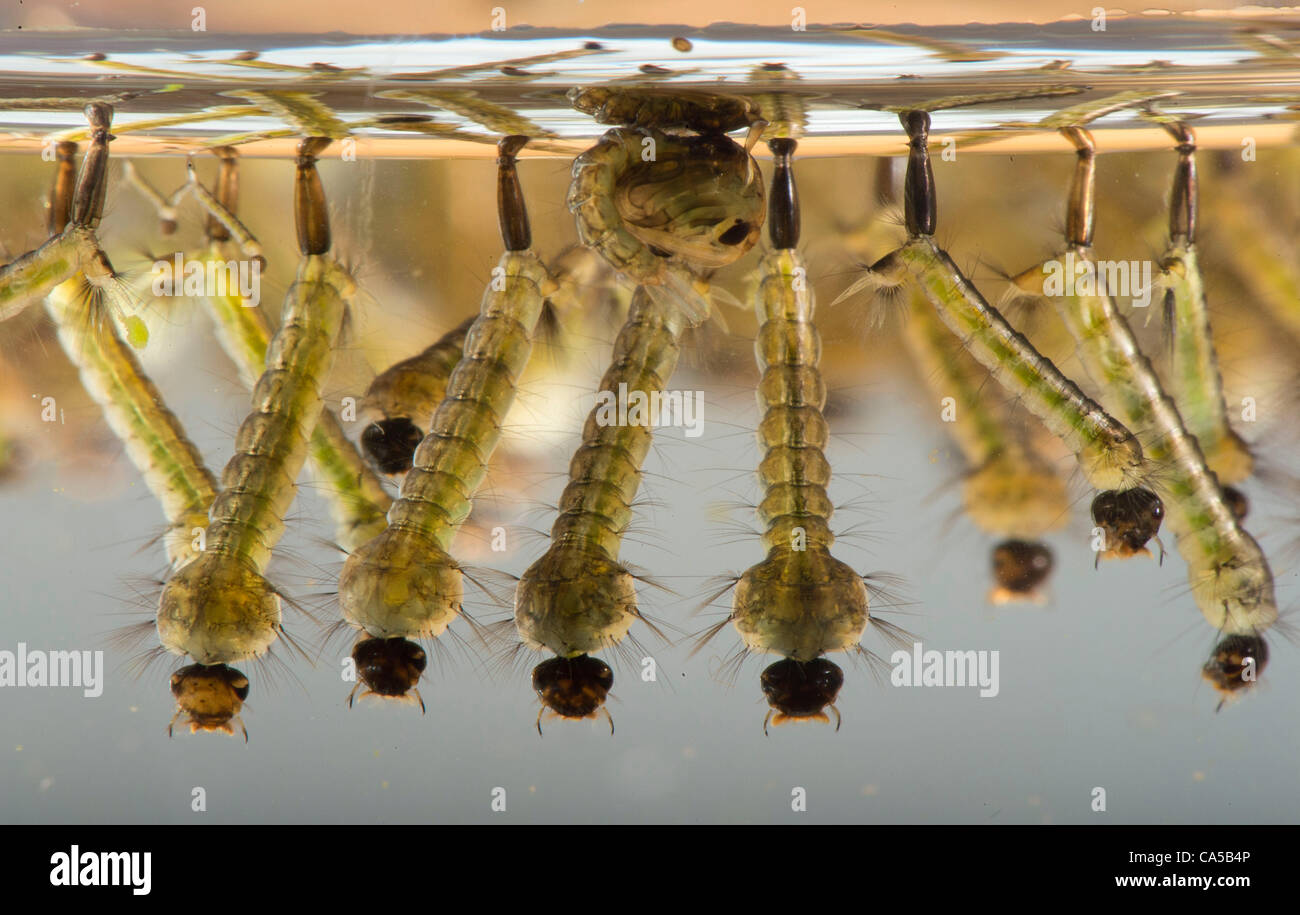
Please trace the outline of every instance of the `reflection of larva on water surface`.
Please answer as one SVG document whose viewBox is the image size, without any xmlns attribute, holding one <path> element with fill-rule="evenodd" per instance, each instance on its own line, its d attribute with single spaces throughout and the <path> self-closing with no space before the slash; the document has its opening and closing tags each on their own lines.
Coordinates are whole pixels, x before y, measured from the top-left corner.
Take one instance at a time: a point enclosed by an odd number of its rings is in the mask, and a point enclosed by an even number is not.
<svg viewBox="0 0 1300 915">
<path fill-rule="evenodd" d="M 356 293 L 353 279 L 330 255 L 330 234 L 324 194 L 316 168 L 316 157 L 330 141 L 317 138 L 300 143 L 295 184 L 295 219 L 302 259 L 295 282 L 285 297 L 280 328 L 269 343 L 265 369 L 253 390 L 252 409 L 235 436 L 235 453 L 223 471 L 218 494 L 212 506 L 203 551 L 169 578 L 160 597 L 157 624 L 160 641 L 168 650 L 206 667 L 261 657 L 282 634 L 280 593 L 263 575 L 284 527 L 284 516 L 295 495 L 295 479 L 306 461 L 310 435 L 322 411 L 321 387 L 330 369 L 347 302 Z M 191 694 L 172 686 L 178 697 Z"/>
<path fill-rule="evenodd" d="M 470 514 L 472 500 L 483 481 L 532 348 L 532 338 L 553 283 L 543 263 L 532 250 L 532 235 L 514 160 L 529 138 L 514 135 L 500 141 L 498 163 L 498 218 L 506 250 L 483 297 L 479 314 L 465 336 L 463 356 L 447 381 L 446 390 L 401 487 L 400 496 L 389 511 L 387 529 L 349 555 L 338 580 L 342 617 L 361 634 L 353 655 L 363 676 L 357 683 L 378 696 L 403 697 L 414 689 L 424 665 L 423 653 L 409 639 L 436 639 L 462 611 L 464 572 L 449 552 L 458 531 Z M 376 640 L 389 642 L 379 650 Z"/>
</svg>

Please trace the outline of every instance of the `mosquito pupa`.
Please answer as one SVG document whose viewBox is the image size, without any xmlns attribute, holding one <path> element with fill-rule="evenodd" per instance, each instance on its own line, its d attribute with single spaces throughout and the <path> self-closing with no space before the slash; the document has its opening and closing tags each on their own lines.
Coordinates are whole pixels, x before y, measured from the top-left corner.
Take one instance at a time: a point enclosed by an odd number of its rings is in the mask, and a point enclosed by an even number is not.
<svg viewBox="0 0 1300 915">
<path fill-rule="evenodd" d="M 575 160 L 567 204 L 576 217 L 580 241 L 598 250 L 614 268 L 634 283 L 666 291 L 699 324 L 708 315 L 708 304 L 699 291 L 696 271 L 724 266 L 740 258 L 757 242 L 765 215 L 761 174 L 750 152 L 726 135 L 726 131 L 751 127 L 750 145 L 757 140 L 762 122 L 754 103 L 738 97 L 648 89 L 574 88 L 568 95 L 574 107 L 591 115 L 598 122 L 620 124 Z"/>
</svg>

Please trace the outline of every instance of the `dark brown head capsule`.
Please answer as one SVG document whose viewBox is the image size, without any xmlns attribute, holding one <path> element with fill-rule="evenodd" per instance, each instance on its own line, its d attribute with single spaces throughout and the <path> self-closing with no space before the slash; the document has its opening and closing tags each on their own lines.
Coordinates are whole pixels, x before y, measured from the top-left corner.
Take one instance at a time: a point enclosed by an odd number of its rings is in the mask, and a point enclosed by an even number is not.
<svg viewBox="0 0 1300 915">
<path fill-rule="evenodd" d="M 360 440 L 363 450 L 376 468 L 382 473 L 389 475 L 403 473 L 411 469 L 415 450 L 423 439 L 423 431 L 408 417 L 389 417 L 372 423 L 363 430 Z"/>
<path fill-rule="evenodd" d="M 427 654 L 418 644 L 403 638 L 364 638 L 355 645 L 352 652 L 352 658 L 356 666 L 359 684 L 364 686 L 369 694 L 387 698 L 402 699 L 415 689 L 427 665 Z M 424 705 L 416 690 L 416 696 L 423 712 Z M 354 698 L 349 695 L 349 706 Z"/>
<path fill-rule="evenodd" d="M 611 668 L 603 661 L 585 654 L 572 658 L 553 657 L 537 665 L 532 673 L 532 685 L 543 706 L 562 718 L 579 719 L 594 717 L 604 705 L 614 680 Z M 540 733 L 540 715 L 538 727 Z"/>
<path fill-rule="evenodd" d="M 210 731 L 234 735 L 233 722 L 237 721 L 250 687 L 248 678 L 240 671 L 222 664 L 208 666 L 193 663 L 172 674 L 170 681 L 170 690 L 177 703 L 177 710 L 167 731 L 170 737 L 176 720 L 183 717 L 191 732 Z"/>
<path fill-rule="evenodd" d="M 997 589 L 994 593 L 1006 600 L 1017 599 L 1034 596 L 1051 574 L 1054 564 L 1052 552 L 1042 543 L 1011 539 L 1003 542 L 994 547 L 992 554 L 992 570 Z"/>
<path fill-rule="evenodd" d="M 1215 689 L 1226 697 L 1254 685 L 1267 665 L 1269 654 L 1267 644 L 1261 636 L 1250 634 L 1229 635 L 1217 645 L 1202 670 L 1203 677 L 1213 685 Z"/>
<path fill-rule="evenodd" d="M 843 684 L 843 672 L 837 665 L 822 656 L 805 663 L 786 658 L 771 665 L 761 673 L 760 684 L 765 697 L 776 715 L 770 719 L 772 723 L 778 725 L 795 720 L 829 721 L 824 711 L 828 706 L 834 710 L 834 703 Z M 839 725 L 837 713 L 837 730 Z"/>
<path fill-rule="evenodd" d="M 1164 515 L 1163 502 L 1156 494 L 1144 488 L 1135 488 L 1130 490 L 1100 492 L 1093 501 L 1091 511 L 1094 522 L 1105 533 L 1105 548 L 1101 555 L 1127 557 L 1144 553 L 1147 542 L 1158 534 Z"/>
</svg>

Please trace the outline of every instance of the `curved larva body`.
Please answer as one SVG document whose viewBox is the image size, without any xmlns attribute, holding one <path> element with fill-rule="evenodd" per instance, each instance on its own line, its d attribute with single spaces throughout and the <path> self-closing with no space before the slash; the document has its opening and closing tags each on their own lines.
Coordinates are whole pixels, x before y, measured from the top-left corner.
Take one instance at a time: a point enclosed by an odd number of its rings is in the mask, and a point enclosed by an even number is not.
<svg viewBox="0 0 1300 915">
<path fill-rule="evenodd" d="M 1068 517 L 1070 503 L 1066 483 L 1054 467 L 1036 453 L 1027 437 L 1014 428 L 999 387 L 987 385 L 988 375 L 960 345 L 920 294 L 914 292 L 903 338 L 935 398 L 953 397 L 956 402 L 953 420 L 945 425 L 971 468 L 962 485 L 966 512 L 978 527 L 997 536 L 1031 540 L 1063 525 Z"/>
<path fill-rule="evenodd" d="M 601 415 L 609 407 L 598 404 L 588 416 L 583 429 L 583 442 L 570 461 L 569 482 L 561 497 L 559 514 L 552 528 L 550 549 L 525 572 L 516 590 L 515 621 L 520 638 L 528 647 L 568 658 L 601 650 L 621 641 L 638 615 L 634 578 L 618 561 L 621 542 L 632 516 L 632 504 L 640 483 L 641 468 L 653 439 L 650 425 L 605 423 Z M 601 382 L 601 392 L 642 391 L 647 395 L 664 389 L 677 364 L 681 336 L 689 323 L 681 310 L 658 299 L 640 286 L 633 298 L 629 315 L 615 342 L 611 363 Z"/>
<path fill-rule="evenodd" d="M 399 497 L 388 513 L 388 529 L 349 555 L 340 577 L 340 603 L 345 620 L 374 637 L 435 637 L 460 613 L 463 590 L 462 572 L 448 551 L 458 529 L 470 514 L 472 499 L 483 480 L 532 348 L 532 336 L 551 283 L 544 265 L 530 250 L 508 251 L 500 259 L 496 281 L 484 294 L 479 315 L 465 336 L 464 355 L 448 380 L 446 394 L 433 416 L 428 433 L 415 452 L 413 466 L 404 479 Z"/>
<path fill-rule="evenodd" d="M 1077 456 L 1081 470 L 1091 485 L 1100 490 L 1127 489 L 1140 480 L 1146 469 L 1141 448 L 1133 434 L 1034 349 L 1031 343 L 1011 326 L 997 310 L 988 304 L 930 235 L 914 237 L 894 255 L 915 280 L 950 330 L 962 340 L 967 350 L 1010 392 Z"/>
<path fill-rule="evenodd" d="M 1142 353 L 1128 323 L 1107 294 L 1051 296 L 1075 342 L 1083 365 L 1111 409 L 1138 433 L 1151 439 L 1145 453 L 1162 471 L 1154 484 L 1164 498 L 1169 527 L 1175 532 L 1179 552 L 1187 562 L 1194 597 L 1204 616 L 1215 628 L 1229 634 L 1263 631 L 1277 620 L 1272 573 L 1259 546 L 1232 515 L 1194 437 L 1188 433 L 1172 400 L 1166 395 L 1147 357 Z M 1076 262 L 1091 265 L 1090 250 L 1081 246 L 1071 249 Z"/>
<path fill-rule="evenodd" d="M 367 418 L 409 418 L 421 424 L 426 423 L 445 395 L 449 378 L 462 356 L 465 339 L 475 318 L 471 318 L 449 331 L 420 353 L 396 363 L 375 377 L 367 390 L 360 412 Z"/>
<path fill-rule="evenodd" d="M 1179 412 L 1187 429 L 1197 440 L 1209 468 L 1223 485 L 1239 483 L 1251 475 L 1254 467 L 1254 458 L 1247 444 L 1231 427 L 1228 421 L 1221 376 L 1214 347 L 1198 254 L 1194 245 L 1176 245 L 1166 252 L 1162 265 L 1173 307 L 1173 357 L 1171 371 L 1171 388 Z"/>
<path fill-rule="evenodd" d="M 46 307 L 57 328 L 63 350 L 78 369 L 83 387 L 101 408 L 107 422 L 162 507 L 169 527 L 163 540 L 169 562 L 176 568 L 194 558 L 194 529 L 206 527 L 209 508 L 217 490 L 216 479 L 204 464 L 200 453 L 186 435 L 177 417 L 166 407 L 158 389 L 146 375 L 132 350 L 119 338 L 110 318 L 93 307 L 80 276 L 58 285 L 46 299 Z"/>
<path fill-rule="evenodd" d="M 386 512 L 393 502 L 382 484 L 361 458 L 333 413 L 324 408 L 311 437 L 308 457 L 314 469 L 328 483 L 324 494 L 330 502 L 339 546 L 348 552 L 380 533 L 386 526 Z M 272 334 L 264 313 L 257 307 L 247 307 L 238 293 L 231 293 L 206 295 L 204 300 L 215 325 L 219 342 L 238 370 L 241 378 L 251 389 L 266 368 L 266 353 Z M 204 254 L 204 258 L 225 262 L 229 253 L 225 245 L 215 242 Z"/>
<path fill-rule="evenodd" d="M 283 518 L 295 495 L 294 482 L 306 461 L 309 439 L 322 411 L 321 387 L 330 370 L 346 304 L 355 287 L 348 273 L 326 255 L 305 256 L 285 300 L 281 326 L 270 342 L 264 370 L 251 395 L 253 408 L 236 433 L 235 453 L 221 474 L 221 489 L 211 508 L 204 552 L 175 573 L 162 592 L 157 622 L 160 641 L 171 652 L 190 656 L 200 664 L 228 663 L 263 654 L 280 634 L 280 598 L 263 574 L 284 528 Z"/>
<path fill-rule="evenodd" d="M 757 394 L 763 416 L 757 433 L 764 457 L 758 470 L 764 496 L 758 508 L 767 558 L 744 573 L 735 589 L 731 620 L 749 651 L 774 653 L 803 663 L 831 651 L 851 650 L 858 645 L 869 621 L 868 592 L 860 575 L 829 553 L 834 540 L 829 524 L 833 509 L 826 490 L 832 472 L 824 454 L 830 432 L 823 414 L 827 391 L 819 370 L 821 339 L 813 323 L 814 304 L 801 257 L 792 249 L 774 251 L 761 259 L 756 308 L 760 323 L 754 350 L 761 373 Z"/>
</svg>

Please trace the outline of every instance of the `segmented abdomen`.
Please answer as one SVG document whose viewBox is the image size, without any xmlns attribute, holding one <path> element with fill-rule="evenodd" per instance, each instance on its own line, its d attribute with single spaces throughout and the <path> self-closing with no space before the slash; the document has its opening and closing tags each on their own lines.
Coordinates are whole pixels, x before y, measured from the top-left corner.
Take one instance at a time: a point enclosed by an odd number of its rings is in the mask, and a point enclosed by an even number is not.
<svg viewBox="0 0 1300 915">
<path fill-rule="evenodd" d="M 1253 469 L 1253 458 L 1248 447 L 1231 427 L 1228 421 L 1221 377 L 1214 347 L 1203 281 L 1195 249 L 1189 246 L 1173 253 L 1177 271 L 1172 289 L 1174 346 L 1172 376 L 1176 403 L 1188 430 L 1196 438 L 1208 465 L 1222 484 L 1238 483 L 1250 476 Z"/>
<path fill-rule="evenodd" d="M 403 481 L 400 498 L 393 504 L 388 517 L 390 528 L 423 533 L 435 539 L 446 550 L 470 512 L 473 496 L 485 477 L 489 460 L 499 440 L 504 419 L 513 402 L 519 378 L 529 358 L 533 333 L 550 283 L 545 267 L 530 250 L 504 253 L 481 303 L 480 314 L 466 334 L 463 357 L 448 381 L 446 395 L 433 416 L 430 429 L 414 454 L 413 466 Z"/>
<path fill-rule="evenodd" d="M 603 421 L 600 403 L 585 420 L 582 443 L 570 461 L 569 481 L 561 497 L 558 516 L 552 528 L 552 552 L 567 546 L 602 548 L 609 557 L 616 558 L 632 512 L 631 506 L 639 486 L 642 465 L 652 442 L 652 426 Z M 663 391 L 676 366 L 680 350 L 680 339 L 688 324 L 679 309 L 652 296 L 643 286 L 634 294 L 628 318 L 615 341 L 610 367 L 602 378 L 600 392 L 617 398 L 623 390 L 630 399 L 637 390 L 649 394 Z"/>
<path fill-rule="evenodd" d="M 1079 458 L 1080 468 L 1094 488 L 1106 490 L 1132 487 L 1143 467 L 1142 451 L 1132 434 L 1055 367 L 982 298 L 947 255 L 928 237 L 919 237 L 898 251 L 947 326 L 961 339 L 969 352 L 1006 388 L 1018 395 L 1033 414 Z"/>
<path fill-rule="evenodd" d="M 770 549 L 778 545 L 789 546 L 793 527 L 803 528 L 808 542 L 829 548 L 834 539 L 828 523 L 833 510 L 826 489 L 832 472 L 824 453 L 830 431 L 823 415 L 827 391 L 818 367 L 822 341 L 812 321 L 814 306 L 800 255 L 792 250 L 780 250 L 761 258 L 757 308 L 761 322 L 754 347 L 762 374 L 757 391 L 759 407 L 764 413 L 757 433 L 764 455 L 758 471 L 765 495 L 757 511 L 765 528 L 764 544 Z"/>
<path fill-rule="evenodd" d="M 109 316 L 93 307 L 85 287 L 78 276 L 56 287 L 47 298 L 47 309 L 56 324 L 61 345 L 79 371 L 83 387 L 100 406 L 106 420 L 163 509 L 170 529 L 164 540 L 169 561 L 176 567 L 193 557 L 191 530 L 206 526 L 207 512 L 216 494 L 216 480 L 204 464 L 200 452 L 188 438 L 176 416 L 165 405 L 160 392 L 144 372 L 132 350 L 119 337 Z"/>
<path fill-rule="evenodd" d="M 212 506 L 207 550 L 241 557 L 259 572 L 264 571 L 272 550 L 283 532 L 283 516 L 295 497 L 294 482 L 306 461 L 308 440 L 317 423 L 323 406 L 321 390 L 332 364 L 345 309 L 343 290 L 351 290 L 351 278 L 326 255 L 307 256 L 299 268 L 297 279 L 287 295 L 281 326 L 272 339 L 267 353 L 266 366 L 252 393 L 253 412 L 246 417 L 236 434 L 235 453 L 222 472 L 220 493 Z"/>
<path fill-rule="evenodd" d="M 1147 357 L 1141 352 L 1129 326 L 1108 295 L 1068 295 L 1055 298 L 1059 312 L 1078 345 L 1080 357 L 1090 377 L 1103 391 L 1103 399 L 1134 429 L 1149 437 L 1148 457 L 1161 465 L 1161 476 L 1156 482 L 1164 495 L 1169 526 L 1177 536 L 1178 549 L 1188 564 L 1202 613 L 1230 632 L 1234 626 L 1265 628 L 1277 618 L 1271 571 L 1257 543 L 1237 522 L 1226 504 L 1195 439 L 1189 435 L 1172 400 L 1165 394 Z M 1074 251 L 1077 261 L 1088 260 L 1087 252 Z M 1203 594 L 1198 585 L 1208 585 Z"/>
<path fill-rule="evenodd" d="M 340 546 L 349 551 L 382 531 L 387 524 L 385 514 L 393 502 L 382 484 L 360 457 L 334 414 L 323 408 L 311 438 L 309 456 L 314 468 L 327 482 L 326 496 L 330 502 Z M 218 339 L 228 356 L 235 364 L 243 381 L 250 387 L 255 386 L 266 367 L 266 352 L 272 336 L 269 323 L 259 307 L 246 307 L 242 297 L 231 291 L 223 295 L 213 294 L 204 297 L 216 327 Z M 225 260 L 220 246 L 213 246 L 204 254 L 207 259 Z"/>
</svg>

